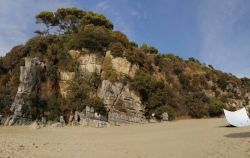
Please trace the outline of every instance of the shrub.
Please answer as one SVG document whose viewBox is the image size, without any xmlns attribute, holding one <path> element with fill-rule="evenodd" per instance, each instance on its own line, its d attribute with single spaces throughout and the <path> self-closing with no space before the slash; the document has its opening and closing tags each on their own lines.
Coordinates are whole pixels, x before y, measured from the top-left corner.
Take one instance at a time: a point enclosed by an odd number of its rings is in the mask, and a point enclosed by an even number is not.
<svg viewBox="0 0 250 158">
<path fill-rule="evenodd" d="M 166 112 L 168 113 L 168 117 L 169 121 L 171 121 L 175 119 L 176 118 L 176 114 L 175 111 L 171 106 L 165 105 L 166 106 L 162 106 L 153 111 L 152 113 L 155 113 L 155 116 L 156 118 L 161 120 L 162 119 L 162 115 L 165 111 Z"/>
<path fill-rule="evenodd" d="M 201 118 L 207 116 L 208 116 L 208 112 L 207 105 L 199 101 L 192 101 L 187 103 L 188 105 L 189 111 L 189 115 L 195 118 Z"/>
<path fill-rule="evenodd" d="M 10 94 L 10 92 L 8 88 L 5 87 L 1 90 L 0 95 L 0 115 L 1 113 L 4 114 L 8 112 L 11 105 L 13 101 L 13 99 Z"/>
<path fill-rule="evenodd" d="M 197 92 L 192 94 L 186 98 L 186 102 L 188 110 L 188 114 L 193 117 L 195 118 L 199 118 L 206 117 L 209 115 L 208 110 L 209 103 L 209 99 L 205 94 L 201 92 Z"/>
<path fill-rule="evenodd" d="M 127 48 L 129 45 L 130 44 L 128 39 L 126 35 L 119 31 L 115 31 L 112 33 L 112 37 L 114 41 L 119 42 L 125 47 Z"/>
<path fill-rule="evenodd" d="M 113 25 L 111 21 L 109 21 L 106 17 L 101 14 L 96 13 L 92 12 L 87 12 L 84 16 L 82 20 L 82 23 L 85 25 L 92 24 L 96 26 L 102 26 L 106 28 L 111 30 L 113 29 Z"/>
<path fill-rule="evenodd" d="M 47 100 L 46 113 L 45 113 L 49 120 L 57 120 L 59 115 L 60 115 L 60 108 L 59 110 L 60 104 L 60 98 L 59 98 L 54 94 L 53 94 L 51 95 L 47 98 Z"/>
<path fill-rule="evenodd" d="M 79 77 L 81 76 L 76 76 L 73 80 L 68 82 L 69 86 L 67 89 L 68 93 L 67 100 L 67 104 L 65 108 L 68 108 L 74 110 L 80 110 L 80 111 L 84 109 L 86 105 L 86 101 L 89 97 L 89 93 L 91 89 L 89 84 L 86 84 L 86 83 L 83 78 Z"/>
<path fill-rule="evenodd" d="M 217 81 L 217 85 L 223 90 L 225 90 L 227 86 L 228 83 L 227 82 L 226 78 L 222 77 L 223 78 L 219 78 Z"/>
<path fill-rule="evenodd" d="M 109 47 L 110 50 L 112 55 L 115 57 L 122 57 L 124 53 L 125 49 L 125 47 L 119 42 L 114 42 L 116 43 L 111 43 L 111 45 Z"/>
<path fill-rule="evenodd" d="M 190 86 L 190 82 L 188 77 L 184 74 L 182 74 L 182 73 L 178 75 L 178 77 L 183 89 L 185 90 L 189 90 Z"/>
<path fill-rule="evenodd" d="M 71 49 L 76 49 L 80 50 L 83 48 L 88 48 L 86 49 L 101 51 L 109 45 L 112 39 L 110 30 L 106 29 L 107 28 L 100 26 L 88 25 L 84 27 L 84 29 L 79 31 L 79 32 L 72 35 L 71 39 L 68 44 L 68 48 Z"/>
<path fill-rule="evenodd" d="M 107 112 L 102 100 L 98 97 L 90 97 L 90 98 L 86 100 L 85 104 L 93 107 L 95 110 L 97 112 L 104 115 L 108 113 Z"/>
<path fill-rule="evenodd" d="M 104 59 L 102 67 L 103 68 L 102 79 L 105 80 L 116 81 L 118 78 L 118 76 L 116 72 L 113 68 L 112 64 L 112 60 L 110 56 L 108 54 Z"/>
<path fill-rule="evenodd" d="M 213 117 L 217 117 L 222 115 L 223 113 L 223 109 L 225 106 L 225 104 L 220 100 L 214 97 L 212 98 L 210 98 L 210 104 L 208 110 L 209 116 Z"/>
</svg>

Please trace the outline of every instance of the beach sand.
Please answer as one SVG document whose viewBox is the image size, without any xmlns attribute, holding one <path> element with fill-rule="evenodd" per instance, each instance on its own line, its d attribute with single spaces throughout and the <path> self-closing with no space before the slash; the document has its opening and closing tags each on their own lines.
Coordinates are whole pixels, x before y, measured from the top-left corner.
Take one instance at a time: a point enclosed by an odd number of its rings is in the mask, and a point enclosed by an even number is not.
<svg viewBox="0 0 250 158">
<path fill-rule="evenodd" d="M 0 158 L 27 158 L 31 157 L 38 158 L 218 158 L 250 158 L 250 127 L 242 128 L 231 128 L 225 127 L 226 123 L 225 118 L 219 119 L 182 120 L 164 123 L 156 123 L 140 125 L 118 126 L 107 128 L 75 127 L 48 127 L 37 130 L 34 130 L 29 127 L 0 127 Z"/>
</svg>

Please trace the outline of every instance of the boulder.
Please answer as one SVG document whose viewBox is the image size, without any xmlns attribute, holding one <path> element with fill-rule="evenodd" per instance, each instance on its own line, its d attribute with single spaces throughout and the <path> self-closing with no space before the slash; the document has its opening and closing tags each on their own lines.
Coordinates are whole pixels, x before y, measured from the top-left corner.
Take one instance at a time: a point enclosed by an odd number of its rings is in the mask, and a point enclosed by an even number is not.
<svg viewBox="0 0 250 158">
<path fill-rule="evenodd" d="M 57 123 L 53 123 L 49 126 L 54 127 L 63 127 L 61 123 L 59 122 L 55 122 Z"/>
<path fill-rule="evenodd" d="M 39 121 L 34 121 L 30 126 L 31 129 L 40 129 L 41 127 L 38 122 Z"/>
<path fill-rule="evenodd" d="M 61 127 L 64 127 L 65 125 L 65 121 L 63 117 L 64 116 L 60 116 L 60 121 Z"/>
<path fill-rule="evenodd" d="M 169 116 L 167 112 L 163 112 L 165 113 L 162 113 L 162 121 L 169 121 Z"/>
</svg>

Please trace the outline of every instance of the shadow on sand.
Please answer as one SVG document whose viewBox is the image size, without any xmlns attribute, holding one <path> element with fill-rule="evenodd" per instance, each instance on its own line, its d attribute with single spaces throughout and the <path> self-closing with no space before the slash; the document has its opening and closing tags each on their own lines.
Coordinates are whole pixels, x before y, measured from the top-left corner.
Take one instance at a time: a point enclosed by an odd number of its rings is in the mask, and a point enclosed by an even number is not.
<svg viewBox="0 0 250 158">
<path fill-rule="evenodd" d="M 234 126 L 229 124 L 227 125 L 217 126 L 220 128 L 237 128 Z"/>
<path fill-rule="evenodd" d="M 239 133 L 233 133 L 225 135 L 225 137 L 230 138 L 249 138 L 250 136 L 250 132 L 243 132 Z"/>
</svg>

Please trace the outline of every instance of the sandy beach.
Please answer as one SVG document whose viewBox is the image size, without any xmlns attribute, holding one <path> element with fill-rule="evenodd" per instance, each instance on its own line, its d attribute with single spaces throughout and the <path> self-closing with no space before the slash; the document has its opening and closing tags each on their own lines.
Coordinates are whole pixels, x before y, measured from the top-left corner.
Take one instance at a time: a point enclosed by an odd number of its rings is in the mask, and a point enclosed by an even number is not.
<svg viewBox="0 0 250 158">
<path fill-rule="evenodd" d="M 182 120 L 164 123 L 158 123 L 104 128 L 100 129 L 88 127 L 66 127 L 62 128 L 54 127 L 48 127 L 37 130 L 30 129 L 29 127 L 0 127 L 0 158 L 67 158 L 71 157 L 78 158 L 144 158 L 165 158 L 169 157 L 174 158 L 202 158 L 237 158 L 245 158 L 250 157 L 250 128 L 231 128 L 225 127 L 226 122 L 223 118 L 220 119 Z"/>
</svg>

